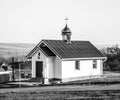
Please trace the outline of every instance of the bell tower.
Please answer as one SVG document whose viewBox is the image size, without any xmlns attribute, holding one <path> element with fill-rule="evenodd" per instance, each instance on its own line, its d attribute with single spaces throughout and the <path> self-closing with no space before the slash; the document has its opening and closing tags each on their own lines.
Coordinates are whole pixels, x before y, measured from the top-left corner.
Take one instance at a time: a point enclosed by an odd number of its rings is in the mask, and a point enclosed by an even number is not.
<svg viewBox="0 0 120 100">
<path fill-rule="evenodd" d="M 66 19 L 66 25 L 62 30 L 61 36 L 62 34 L 62 40 L 68 43 L 71 43 L 71 37 L 72 33 L 71 35 L 71 30 L 68 28 L 67 23 L 68 18 L 66 17 L 65 21 Z"/>
</svg>

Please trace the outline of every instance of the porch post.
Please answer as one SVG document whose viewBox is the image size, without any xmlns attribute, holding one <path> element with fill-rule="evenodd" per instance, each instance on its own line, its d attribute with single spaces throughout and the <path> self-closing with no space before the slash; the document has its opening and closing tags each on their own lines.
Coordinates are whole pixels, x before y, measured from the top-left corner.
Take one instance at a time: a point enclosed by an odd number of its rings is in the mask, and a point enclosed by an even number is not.
<svg viewBox="0 0 120 100">
<path fill-rule="evenodd" d="M 43 64 L 44 71 L 43 69 L 44 73 L 44 80 L 43 78 L 44 83 L 42 84 L 49 84 L 48 73 L 49 69 L 48 71 L 48 62 L 47 64 L 48 60 L 46 57 L 46 61 L 45 64 Z M 45 65 L 45 66 L 44 67 L 44 65 Z"/>
<path fill-rule="evenodd" d="M 103 76 L 103 62 L 104 61 L 100 60 L 100 75 Z"/>
</svg>

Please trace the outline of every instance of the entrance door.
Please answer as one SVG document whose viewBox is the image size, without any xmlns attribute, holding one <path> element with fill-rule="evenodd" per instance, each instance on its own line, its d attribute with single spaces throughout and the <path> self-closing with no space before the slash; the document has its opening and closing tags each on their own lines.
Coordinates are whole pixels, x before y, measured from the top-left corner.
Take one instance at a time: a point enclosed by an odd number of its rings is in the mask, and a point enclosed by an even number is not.
<svg viewBox="0 0 120 100">
<path fill-rule="evenodd" d="M 41 77 L 42 78 L 43 65 L 43 62 L 41 61 L 36 61 L 36 77 Z"/>
</svg>

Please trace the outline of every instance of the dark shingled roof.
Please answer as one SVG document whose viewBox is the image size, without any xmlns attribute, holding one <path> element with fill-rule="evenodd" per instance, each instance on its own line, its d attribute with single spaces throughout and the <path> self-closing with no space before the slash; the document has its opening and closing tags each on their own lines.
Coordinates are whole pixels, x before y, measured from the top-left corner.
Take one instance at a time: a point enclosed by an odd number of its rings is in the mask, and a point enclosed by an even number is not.
<svg viewBox="0 0 120 100">
<path fill-rule="evenodd" d="M 54 53 L 58 56 L 63 59 L 68 58 L 83 58 L 98 57 L 105 57 L 97 48 L 88 41 L 71 41 L 71 43 L 66 43 L 65 41 L 59 40 L 42 40 L 46 45 L 47 43 L 48 48 Z"/>
</svg>

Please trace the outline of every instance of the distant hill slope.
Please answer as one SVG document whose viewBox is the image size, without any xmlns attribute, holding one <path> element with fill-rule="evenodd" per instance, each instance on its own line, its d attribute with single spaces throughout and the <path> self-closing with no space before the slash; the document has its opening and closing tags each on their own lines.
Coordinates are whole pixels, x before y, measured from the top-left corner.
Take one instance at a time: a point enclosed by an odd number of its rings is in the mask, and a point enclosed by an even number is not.
<svg viewBox="0 0 120 100">
<path fill-rule="evenodd" d="M 37 44 L 33 44 L 21 43 L 0 43 L 0 57 L 5 57 L 6 58 L 10 57 L 14 57 L 18 56 L 27 55 L 28 52 L 33 48 L 35 48 L 33 47 Z"/>
<path fill-rule="evenodd" d="M 116 47 L 116 43 L 115 45 L 95 45 L 99 50 L 102 49 L 104 49 L 108 47 Z M 120 49 L 120 45 L 117 44 L 117 45 Z"/>
</svg>

